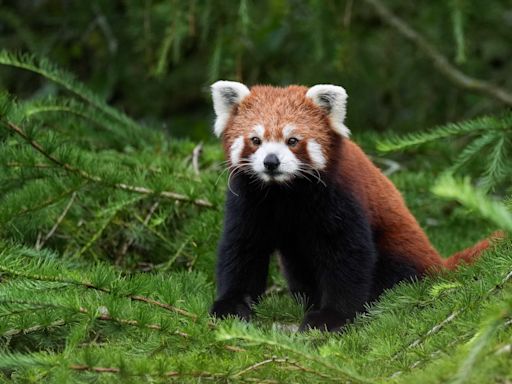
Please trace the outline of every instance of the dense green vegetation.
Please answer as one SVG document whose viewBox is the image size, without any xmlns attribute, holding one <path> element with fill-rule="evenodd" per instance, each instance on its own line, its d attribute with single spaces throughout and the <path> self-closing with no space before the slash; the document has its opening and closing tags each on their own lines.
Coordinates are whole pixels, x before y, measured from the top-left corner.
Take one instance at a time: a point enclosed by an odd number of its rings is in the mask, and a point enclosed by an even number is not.
<svg viewBox="0 0 512 384">
<path fill-rule="evenodd" d="M 221 147 L 209 137 L 211 120 L 206 89 L 209 81 L 220 77 L 278 84 L 328 82 L 345 84 L 350 95 L 349 116 L 354 138 L 391 177 L 438 249 L 446 255 L 468 246 L 499 228 L 512 233 L 510 202 L 512 167 L 512 118 L 505 99 L 496 96 L 495 90 L 510 89 L 510 35 L 500 13 L 512 10 L 503 0 L 490 7 L 476 1 L 455 1 L 437 5 L 391 2 L 387 5 L 433 41 L 439 51 L 456 60 L 462 70 L 489 83 L 491 88 L 446 81 L 443 70 L 434 73 L 428 55 L 414 43 L 406 43 L 375 0 L 359 2 L 315 1 L 214 2 L 197 0 L 188 2 L 125 2 L 117 1 L 75 2 L 73 10 L 53 1 L 0 3 L 0 44 L 10 50 L 0 51 L 0 354 L 0 382 L 215 382 L 502 383 L 512 380 L 512 241 L 502 240 L 473 266 L 395 288 L 340 334 L 294 333 L 304 310 L 288 296 L 277 266 L 273 264 L 268 294 L 256 308 L 255 320 L 248 325 L 235 319 L 217 322 L 206 314 L 213 299 L 215 250 L 221 227 L 227 177 Z M 87 85 L 62 67 L 71 68 Z"/>
</svg>

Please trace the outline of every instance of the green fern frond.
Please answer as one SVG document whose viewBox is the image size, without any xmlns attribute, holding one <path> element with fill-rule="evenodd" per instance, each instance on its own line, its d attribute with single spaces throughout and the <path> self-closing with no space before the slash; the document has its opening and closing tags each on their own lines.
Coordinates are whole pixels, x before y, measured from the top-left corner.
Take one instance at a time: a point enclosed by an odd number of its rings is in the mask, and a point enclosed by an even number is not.
<svg viewBox="0 0 512 384">
<path fill-rule="evenodd" d="M 129 133 L 127 128 L 95 108 L 73 99 L 67 98 L 58 98 L 51 96 L 45 98 L 32 100 L 18 104 L 20 118 L 35 118 L 44 120 L 48 120 L 48 124 L 52 124 L 55 120 L 48 119 L 46 115 L 63 115 L 64 120 L 67 115 L 73 115 L 92 123 L 102 130 L 111 134 L 112 138 L 108 140 L 112 145 L 116 144 L 121 149 L 129 145 L 136 147 L 140 146 L 141 137 L 138 133 L 134 135 Z M 82 126 L 75 124 L 66 124 L 73 129 L 75 133 Z M 87 124 L 84 129 L 90 136 L 91 127 Z M 105 134 L 100 138 L 105 141 Z"/>
<path fill-rule="evenodd" d="M 5 50 L 0 50 L 0 64 L 23 69 L 36 73 L 51 81 L 56 83 L 101 111 L 115 120 L 132 129 L 140 129 L 140 125 L 138 124 L 125 114 L 110 106 L 100 99 L 97 95 L 68 72 L 58 67 L 44 58 L 39 58 L 34 55 L 23 53 L 17 54 L 9 52 Z"/>
<path fill-rule="evenodd" d="M 512 113 L 509 112 L 501 116 L 486 116 L 462 122 L 443 125 L 428 132 L 420 133 L 414 133 L 401 137 L 394 137 L 377 143 L 377 150 L 384 152 L 388 152 L 407 149 L 413 147 L 430 142 L 450 137 L 459 136 L 466 134 L 476 134 L 484 131 L 495 130 L 493 131 L 511 129 L 512 125 Z"/>
<path fill-rule="evenodd" d="M 508 141 L 506 136 L 502 135 L 497 138 L 495 145 L 492 150 L 490 154 L 488 163 L 482 181 L 482 188 L 485 190 L 490 190 L 507 175 L 510 171 L 506 166 L 506 162 L 508 151 Z"/>
<path fill-rule="evenodd" d="M 462 180 L 456 180 L 451 174 L 445 174 L 437 181 L 432 190 L 438 196 L 454 200 L 456 200 L 466 207 L 477 212 L 483 217 L 495 223 L 500 228 L 512 233 L 512 214 L 504 204 L 490 199 L 483 190 L 475 188 L 471 184 L 470 179 L 466 177 Z"/>
<path fill-rule="evenodd" d="M 469 145 L 468 144 L 456 159 L 454 164 L 451 166 L 450 171 L 454 172 L 460 169 L 466 165 L 474 159 L 480 153 L 488 146 L 496 140 L 496 135 L 492 132 L 488 132 L 490 133 L 485 133 L 481 136 L 472 141 Z"/>
</svg>

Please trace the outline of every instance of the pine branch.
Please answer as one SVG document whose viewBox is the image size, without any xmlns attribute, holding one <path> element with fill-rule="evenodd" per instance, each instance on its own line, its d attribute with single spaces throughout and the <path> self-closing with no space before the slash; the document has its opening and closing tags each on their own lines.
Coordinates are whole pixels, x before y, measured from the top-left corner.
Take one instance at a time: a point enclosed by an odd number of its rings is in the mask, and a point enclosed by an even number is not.
<svg viewBox="0 0 512 384">
<path fill-rule="evenodd" d="M 129 249 L 133 244 L 136 238 L 132 237 L 123 242 L 116 257 L 115 262 L 116 265 L 119 265 Z M 151 218 L 158 207 L 160 203 L 158 201 L 154 203 L 153 203 L 145 217 L 142 224 L 146 227 L 151 219 Z"/>
<path fill-rule="evenodd" d="M 438 50 L 416 31 L 411 28 L 407 23 L 391 12 L 389 8 L 383 4 L 380 0 L 364 0 L 367 4 L 371 5 L 384 22 L 390 25 L 404 37 L 410 41 L 428 57 L 433 63 L 435 68 L 452 82 L 459 87 L 484 94 L 512 107 L 512 93 L 496 85 L 489 82 L 471 77 L 465 74 L 450 63 L 448 59 L 444 56 Z"/>
<path fill-rule="evenodd" d="M 57 219 L 57 220 L 54 225 L 50 230 L 41 240 L 37 242 L 35 247 L 36 249 L 37 250 L 41 249 L 44 245 L 53 235 L 71 207 L 76 197 L 77 193 L 77 191 L 73 192 L 70 199 L 66 205 L 64 209 Z"/>
<path fill-rule="evenodd" d="M 213 204 L 206 200 L 202 199 L 192 199 L 187 196 L 175 192 L 167 191 L 155 191 L 148 188 L 138 186 L 134 186 L 123 183 L 119 183 L 111 184 L 97 176 L 91 174 L 79 168 L 73 166 L 60 160 L 48 152 L 36 141 L 32 139 L 18 126 L 8 121 L 2 121 L 4 126 L 21 137 L 37 151 L 50 161 L 67 171 L 76 174 L 85 179 L 92 182 L 97 183 L 113 188 L 135 193 L 147 195 L 154 195 L 156 196 L 189 203 L 206 208 L 213 208 Z"/>
<path fill-rule="evenodd" d="M 435 128 L 426 132 L 413 133 L 400 137 L 392 137 L 377 143 L 377 149 L 383 152 L 387 152 L 405 149 L 430 142 L 456 136 L 460 136 L 466 134 L 481 134 L 481 132 L 498 131 L 503 131 L 502 134 L 511 129 L 512 125 L 512 114 L 508 113 L 501 116 L 486 116 L 480 117 L 470 120 L 454 123 L 450 123 Z"/>
<path fill-rule="evenodd" d="M 333 377 L 323 373 L 310 368 L 304 366 L 286 357 L 284 358 L 279 358 L 273 355 L 271 358 L 260 361 L 249 366 L 231 376 L 232 379 L 238 378 L 242 376 L 251 371 L 256 370 L 262 366 L 270 364 L 276 364 L 288 365 L 296 369 L 306 373 L 312 374 L 326 380 L 334 381 L 339 382 L 339 378 Z"/>
<path fill-rule="evenodd" d="M 270 338 L 262 335 L 257 332 L 247 332 L 247 329 L 241 330 L 234 328 L 229 329 L 221 328 L 217 333 L 218 338 L 221 340 L 226 340 L 237 339 L 244 340 L 252 344 L 261 344 L 275 347 L 295 354 L 305 359 L 305 360 L 314 362 L 329 370 L 339 378 L 351 383 L 367 384 L 372 382 L 347 370 L 331 364 L 328 360 L 315 355 L 304 350 L 297 345 L 284 342 L 284 340 L 278 340 L 274 338 Z"/>
<path fill-rule="evenodd" d="M 140 126 L 126 115 L 111 107 L 101 100 L 88 88 L 83 84 L 79 82 L 69 73 L 59 68 L 52 64 L 46 59 L 38 58 L 33 55 L 25 54 L 13 54 L 5 50 L 0 50 L 0 64 L 24 69 L 38 74 L 58 84 L 68 90 L 111 117 L 123 124 L 137 130 L 140 130 Z"/>
<path fill-rule="evenodd" d="M 173 371 L 168 371 L 160 374 L 154 373 L 148 373 L 147 375 L 154 377 L 169 378 L 193 378 L 211 380 L 228 380 L 232 379 L 244 382 L 255 382 L 265 384 L 277 384 L 281 382 L 279 381 L 271 379 L 247 378 L 246 377 L 234 378 L 229 375 L 222 373 L 217 373 L 202 371 L 183 372 Z M 87 371 L 101 374 L 110 373 L 120 374 L 122 372 L 120 368 L 116 367 L 105 367 L 91 366 L 83 364 L 73 364 L 69 366 L 69 368 L 76 371 Z"/>
<path fill-rule="evenodd" d="M 67 323 L 63 320 L 61 319 L 50 323 L 51 324 L 38 324 L 28 328 L 24 328 L 12 329 L 0 334 L 0 337 L 10 337 L 17 336 L 21 334 L 27 334 L 37 332 L 41 330 L 50 328 L 59 327 L 64 325 Z"/>
<path fill-rule="evenodd" d="M 452 322 L 462 314 L 469 310 L 471 308 L 478 304 L 479 305 L 496 292 L 503 289 L 505 285 L 512 279 L 512 271 L 509 271 L 503 278 L 500 283 L 494 286 L 486 292 L 484 294 L 480 299 L 472 303 L 472 305 L 466 306 L 452 312 L 444 319 L 441 322 L 437 323 L 432 327 L 425 333 L 402 349 L 396 352 L 391 358 L 393 360 L 397 359 L 401 354 L 409 350 L 417 347 L 421 344 L 427 339 L 434 334 L 438 332 L 448 324 Z"/>
<path fill-rule="evenodd" d="M 455 179 L 449 174 L 444 174 L 437 182 L 432 189 L 435 194 L 442 197 L 456 200 L 465 206 L 477 212 L 483 217 L 495 223 L 500 229 L 512 233 L 512 214 L 503 203 L 492 200 L 485 195 L 484 191 L 472 187 L 469 178 L 459 181 Z"/>
<path fill-rule="evenodd" d="M 66 283 L 95 290 L 109 294 L 113 294 L 112 290 L 94 285 L 90 282 L 73 279 L 54 276 L 47 276 L 25 273 L 5 267 L 5 266 L 0 265 L 0 272 L 6 273 L 11 275 L 34 280 Z M 146 303 L 150 305 L 156 306 L 181 315 L 196 321 L 198 317 L 197 315 L 177 307 L 141 295 L 131 295 L 129 294 L 124 296 L 132 300 Z"/>
</svg>

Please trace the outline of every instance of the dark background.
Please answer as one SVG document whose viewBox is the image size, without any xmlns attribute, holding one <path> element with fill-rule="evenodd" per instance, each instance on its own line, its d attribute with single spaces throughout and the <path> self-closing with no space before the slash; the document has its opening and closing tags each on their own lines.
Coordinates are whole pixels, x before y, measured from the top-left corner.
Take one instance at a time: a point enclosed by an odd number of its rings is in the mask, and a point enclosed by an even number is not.
<svg viewBox="0 0 512 384">
<path fill-rule="evenodd" d="M 12 51 L 29 51 L 45 57 L 74 73 L 108 101 L 137 119 L 164 127 L 174 134 L 199 139 L 209 139 L 212 117 L 208 85 L 218 79 L 238 80 L 247 84 L 266 83 L 274 85 L 332 83 L 344 86 L 349 94 L 348 126 L 355 132 L 378 131 L 408 132 L 425 129 L 437 124 L 469 118 L 502 110 L 502 105 L 487 96 L 471 93 L 449 82 L 416 47 L 383 22 L 366 1 L 304 0 L 218 1 L 202 0 L 75 1 L 55 0 L 0 1 L 0 46 Z M 466 74 L 490 81 L 505 88 L 512 88 L 512 4 L 508 0 L 393 1 L 384 3 L 426 38 Z M 0 86 L 21 97 L 36 97 L 59 92 L 55 86 L 28 72 L 0 67 Z"/>
</svg>

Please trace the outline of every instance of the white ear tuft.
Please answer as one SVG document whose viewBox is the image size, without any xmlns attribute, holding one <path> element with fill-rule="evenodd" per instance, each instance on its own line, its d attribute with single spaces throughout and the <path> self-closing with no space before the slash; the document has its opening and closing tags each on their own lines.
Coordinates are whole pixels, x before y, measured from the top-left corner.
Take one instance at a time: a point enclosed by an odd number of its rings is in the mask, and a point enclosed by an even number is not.
<svg viewBox="0 0 512 384">
<path fill-rule="evenodd" d="M 216 81 L 211 87 L 214 109 L 217 116 L 214 127 L 214 133 L 219 137 L 222 133 L 228 121 L 233 108 L 241 102 L 250 92 L 248 88 L 242 83 L 230 81 Z"/>
<path fill-rule="evenodd" d="M 330 120 L 332 128 L 341 135 L 345 137 L 349 137 L 350 131 L 344 124 L 346 113 L 346 103 L 348 96 L 344 88 L 339 86 L 324 84 L 312 86 L 305 95 L 312 100 L 312 101 L 326 112 Z"/>
</svg>

